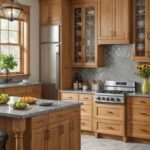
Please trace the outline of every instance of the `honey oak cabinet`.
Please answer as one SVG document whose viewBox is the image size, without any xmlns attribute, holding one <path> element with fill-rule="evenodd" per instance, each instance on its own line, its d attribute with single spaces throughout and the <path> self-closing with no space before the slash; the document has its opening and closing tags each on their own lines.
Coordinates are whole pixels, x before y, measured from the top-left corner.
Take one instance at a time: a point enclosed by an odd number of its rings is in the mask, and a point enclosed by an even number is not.
<svg viewBox="0 0 150 150">
<path fill-rule="evenodd" d="M 41 26 L 44 26 L 56 24 L 61 24 L 61 0 L 46 0 L 48 1 L 44 0 L 46 1 L 41 1 L 40 6 L 40 22 Z"/>
<path fill-rule="evenodd" d="M 98 0 L 98 44 L 129 44 L 130 42 L 131 37 L 130 33 L 131 23 L 131 1 L 129 0 Z"/>
<path fill-rule="evenodd" d="M 97 46 L 97 3 L 93 2 L 95 3 L 86 3 L 73 4 L 72 7 L 72 34 L 71 32 L 72 36 L 72 66 L 75 67 L 99 67 L 104 65 L 103 58 L 103 49 Z"/>
<path fill-rule="evenodd" d="M 1 89 L 0 90 L 2 92 L 7 94 L 11 96 L 32 96 L 37 98 L 41 98 L 41 85 L 39 84 L 35 85 L 23 86 L 12 87 Z"/>
<path fill-rule="evenodd" d="M 47 129 L 46 131 L 46 126 L 39 128 L 32 131 L 31 138 L 31 150 L 47 150 L 47 140 L 46 137 L 47 139 L 46 133 Z"/>
<path fill-rule="evenodd" d="M 126 142 L 125 125 L 125 106 L 123 105 L 117 105 L 107 104 L 95 103 L 94 101 L 94 109 L 93 107 L 94 115 L 94 127 L 93 127 L 96 134 L 97 136 L 100 132 L 100 134 L 105 134 L 118 136 L 122 137 Z"/>
<path fill-rule="evenodd" d="M 134 42 L 133 47 L 133 60 L 139 62 L 150 62 L 150 29 L 150 22 L 149 24 L 150 15 L 149 17 L 150 11 L 150 1 L 148 0 L 139 1 L 133 0 L 133 32 L 134 30 L 133 39 Z"/>
<path fill-rule="evenodd" d="M 61 95 L 61 100 L 72 101 L 78 101 L 83 103 L 83 105 L 81 107 L 81 130 L 86 131 L 93 131 L 93 125 L 92 127 L 93 121 L 93 95 L 91 94 L 82 94 L 62 92 L 60 95 Z"/>
<path fill-rule="evenodd" d="M 146 97 L 128 97 L 127 100 L 127 133 L 128 137 L 137 138 L 145 139 L 150 140 L 150 98 Z"/>
</svg>

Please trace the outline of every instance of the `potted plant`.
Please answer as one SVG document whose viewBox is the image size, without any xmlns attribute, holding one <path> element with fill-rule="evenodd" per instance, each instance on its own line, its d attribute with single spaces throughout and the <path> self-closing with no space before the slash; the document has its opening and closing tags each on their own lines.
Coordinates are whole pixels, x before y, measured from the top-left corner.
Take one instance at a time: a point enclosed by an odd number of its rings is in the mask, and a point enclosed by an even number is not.
<svg viewBox="0 0 150 150">
<path fill-rule="evenodd" d="M 148 94 L 150 91 L 150 87 L 148 81 L 148 80 L 150 76 L 150 65 L 148 64 L 139 64 L 139 66 L 138 64 L 136 68 L 138 72 L 136 72 L 136 75 L 141 78 L 143 78 L 142 89 L 142 93 L 144 94 Z"/>
<path fill-rule="evenodd" d="M 10 69 L 13 70 L 15 66 L 16 68 L 17 64 L 17 63 L 14 59 L 13 55 L 9 54 L 10 55 L 0 54 L 0 70 L 4 70 L 5 71 L 6 77 L 5 82 L 7 83 L 11 80 L 8 78 Z"/>
</svg>

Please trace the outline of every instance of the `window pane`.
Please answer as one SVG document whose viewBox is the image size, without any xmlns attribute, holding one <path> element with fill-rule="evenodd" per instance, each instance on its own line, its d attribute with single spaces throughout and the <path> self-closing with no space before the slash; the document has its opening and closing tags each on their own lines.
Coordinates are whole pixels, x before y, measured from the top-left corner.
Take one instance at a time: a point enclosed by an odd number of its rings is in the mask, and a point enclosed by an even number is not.
<svg viewBox="0 0 150 150">
<path fill-rule="evenodd" d="M 6 30 L 8 30 L 8 20 L 5 19 L 1 19 L 1 29 Z"/>
<path fill-rule="evenodd" d="M 9 21 L 9 30 L 18 31 L 19 31 L 19 22 L 17 21 Z"/>
<path fill-rule="evenodd" d="M 9 46 L 7 45 L 2 45 L 1 48 L 1 53 L 4 54 L 8 55 L 9 53 Z"/>
<path fill-rule="evenodd" d="M 8 31 L 1 30 L 1 43 L 8 43 Z"/>
<path fill-rule="evenodd" d="M 10 46 L 10 54 L 12 54 L 14 58 L 15 58 L 19 59 L 20 57 L 20 50 L 19 46 Z"/>
<path fill-rule="evenodd" d="M 20 72 L 20 60 L 19 59 L 15 59 L 16 63 L 17 61 L 17 66 L 12 70 L 9 71 L 11 72 Z"/>
<path fill-rule="evenodd" d="M 9 42 L 12 43 L 16 44 L 19 43 L 18 36 L 18 32 L 10 31 L 9 31 Z"/>
</svg>

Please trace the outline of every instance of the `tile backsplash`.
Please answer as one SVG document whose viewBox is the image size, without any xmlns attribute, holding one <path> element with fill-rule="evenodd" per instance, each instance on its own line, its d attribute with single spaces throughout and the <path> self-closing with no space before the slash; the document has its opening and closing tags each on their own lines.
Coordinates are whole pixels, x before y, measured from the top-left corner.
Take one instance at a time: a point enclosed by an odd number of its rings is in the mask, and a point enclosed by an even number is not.
<svg viewBox="0 0 150 150">
<path fill-rule="evenodd" d="M 131 45 L 112 45 L 110 46 L 106 46 L 105 49 L 105 67 L 101 68 L 91 69 L 92 68 L 82 69 L 77 69 L 77 73 L 79 73 L 83 78 L 84 79 L 90 82 L 90 81 L 94 79 L 98 80 L 102 80 L 102 81 L 106 80 L 125 81 L 134 81 L 138 83 L 142 83 L 142 79 L 138 78 L 135 74 L 136 70 L 136 66 L 137 64 L 132 61 L 132 56 Z"/>
</svg>

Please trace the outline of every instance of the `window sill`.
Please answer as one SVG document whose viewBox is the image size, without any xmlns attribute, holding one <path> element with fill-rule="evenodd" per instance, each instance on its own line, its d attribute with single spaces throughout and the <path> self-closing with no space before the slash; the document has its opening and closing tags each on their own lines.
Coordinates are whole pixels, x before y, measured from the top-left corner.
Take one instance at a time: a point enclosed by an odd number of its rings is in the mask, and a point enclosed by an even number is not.
<svg viewBox="0 0 150 150">
<path fill-rule="evenodd" d="M 16 78 L 19 77 L 17 78 L 22 77 L 27 78 L 31 75 L 29 74 L 23 74 L 19 73 L 21 74 L 9 74 L 9 77 L 12 78 Z M 5 76 L 7 75 L 2 74 L 0 75 L 0 79 L 7 77 Z"/>
</svg>

